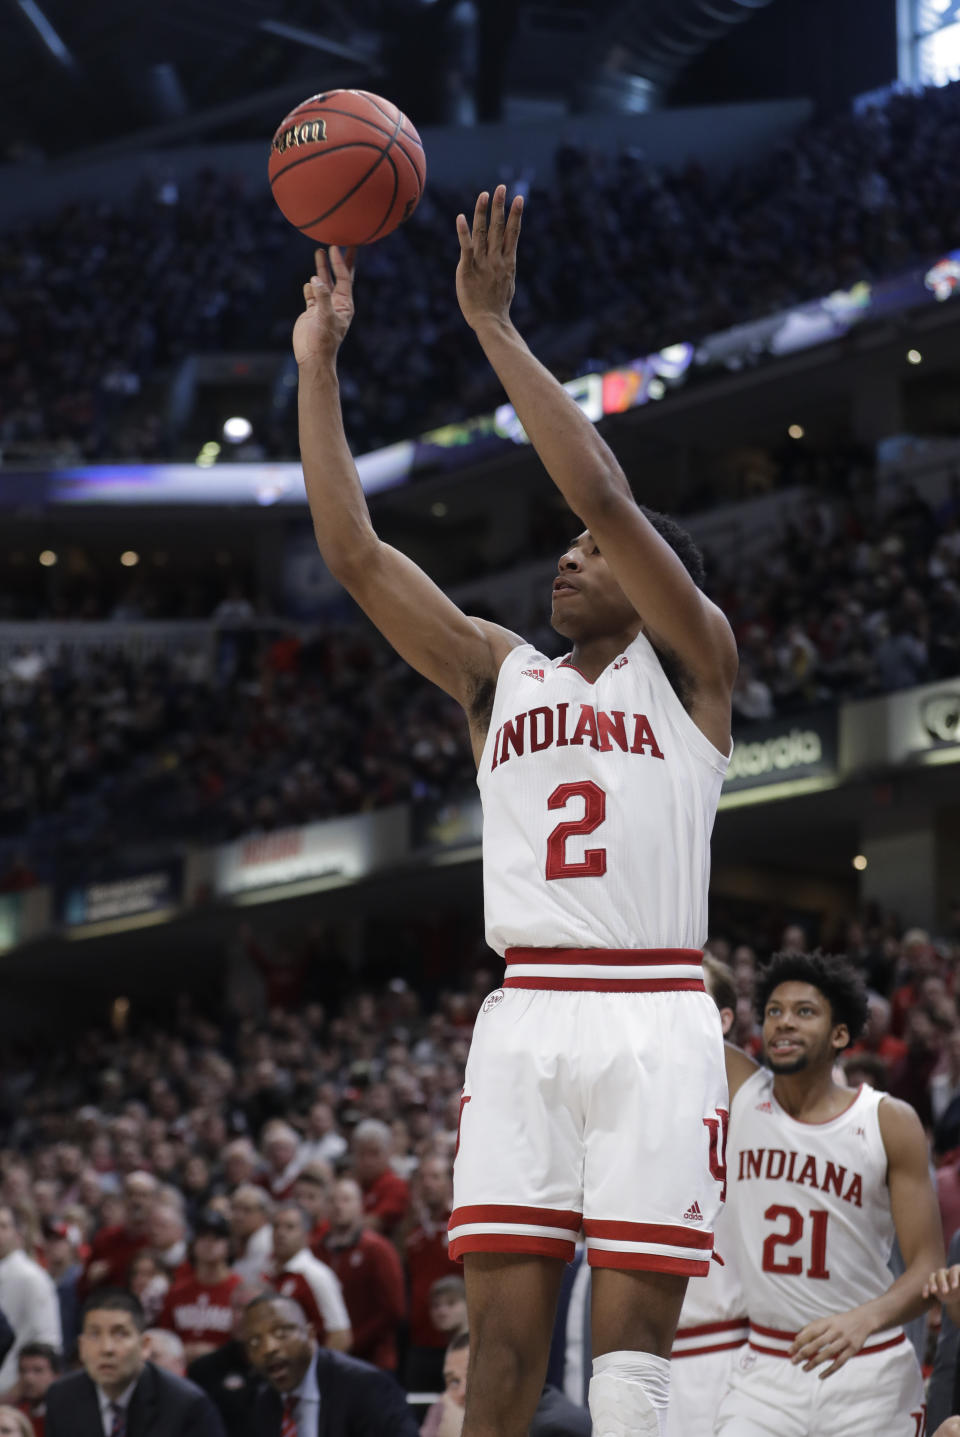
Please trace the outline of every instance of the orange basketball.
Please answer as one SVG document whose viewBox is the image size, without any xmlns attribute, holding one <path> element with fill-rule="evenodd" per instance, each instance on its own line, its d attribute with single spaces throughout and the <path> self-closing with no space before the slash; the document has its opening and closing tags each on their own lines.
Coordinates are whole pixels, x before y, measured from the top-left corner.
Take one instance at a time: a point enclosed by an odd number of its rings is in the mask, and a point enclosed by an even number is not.
<svg viewBox="0 0 960 1437">
<path fill-rule="evenodd" d="M 414 211 L 423 191 L 426 169 L 423 147 L 415 128 L 401 111 L 388 100 L 361 90 L 333 90 L 308 98 L 285 117 L 273 137 L 269 159 L 269 179 L 274 198 L 287 219 L 312 240 L 344 246 L 370 243 L 390 233 Z"/>
</svg>

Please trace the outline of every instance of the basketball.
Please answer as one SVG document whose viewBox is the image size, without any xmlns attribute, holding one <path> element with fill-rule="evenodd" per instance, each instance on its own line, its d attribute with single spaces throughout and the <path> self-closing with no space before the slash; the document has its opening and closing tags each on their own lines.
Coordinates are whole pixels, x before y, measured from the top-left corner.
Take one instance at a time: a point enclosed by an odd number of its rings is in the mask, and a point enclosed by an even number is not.
<svg viewBox="0 0 960 1437">
<path fill-rule="evenodd" d="M 286 115 L 272 139 L 268 170 L 272 194 L 285 217 L 312 240 L 343 246 L 367 244 L 386 236 L 411 215 L 422 196 L 426 171 L 423 147 L 416 129 L 402 112 L 388 100 L 361 90 L 333 90 L 310 97 Z"/>
</svg>

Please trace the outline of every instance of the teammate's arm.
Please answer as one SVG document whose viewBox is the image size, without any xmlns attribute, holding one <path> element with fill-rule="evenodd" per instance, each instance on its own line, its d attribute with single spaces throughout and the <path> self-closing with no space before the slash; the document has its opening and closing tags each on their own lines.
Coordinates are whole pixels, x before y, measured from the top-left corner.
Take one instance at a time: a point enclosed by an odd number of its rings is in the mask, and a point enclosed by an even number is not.
<svg viewBox="0 0 960 1437">
<path fill-rule="evenodd" d="M 373 528 L 359 477 L 344 433 L 335 358 L 353 317 L 354 253 L 331 246 L 329 256 L 335 284 L 331 287 L 326 253 L 316 250 L 317 273 L 304 288 L 305 309 L 296 322 L 292 341 L 299 369 L 299 433 L 305 484 L 318 545 L 326 565 L 406 662 L 461 702 L 469 711 L 483 682 L 495 679 L 504 656 L 521 640 L 496 625 L 466 617 L 412 560 L 379 539 Z"/>
<path fill-rule="evenodd" d="M 927 1141 L 915 1109 L 897 1099 L 885 1098 L 879 1107 L 879 1125 L 888 1160 L 888 1184 L 892 1216 L 906 1270 L 881 1297 L 834 1317 L 817 1320 L 800 1331 L 792 1347 L 792 1362 L 805 1364 L 806 1372 L 826 1361 L 832 1363 L 820 1376 L 828 1377 L 859 1351 L 868 1337 L 879 1331 L 911 1320 L 930 1306 L 927 1284 L 930 1272 L 943 1266 L 945 1260 L 940 1216 L 929 1173 Z"/>
<path fill-rule="evenodd" d="M 646 625 L 676 654 L 703 694 L 714 695 L 727 705 L 737 669 L 736 645 L 726 617 L 698 588 L 675 553 L 650 524 L 637 505 L 621 467 L 593 425 L 559 383 L 532 354 L 510 320 L 523 199 L 517 197 L 505 215 L 505 186 L 497 187 L 490 207 L 486 191 L 478 197 L 472 227 L 462 214 L 456 219 L 461 251 L 456 287 L 461 308 L 502 384 L 532 444 L 554 483 L 594 538 L 618 582 Z M 571 269 L 569 283 L 577 284 Z"/>
<path fill-rule="evenodd" d="M 739 1089 L 758 1069 L 759 1065 L 744 1052 L 729 1042 L 724 1042 L 724 1049 L 725 1064 L 729 1095 L 731 1103 Z"/>
</svg>

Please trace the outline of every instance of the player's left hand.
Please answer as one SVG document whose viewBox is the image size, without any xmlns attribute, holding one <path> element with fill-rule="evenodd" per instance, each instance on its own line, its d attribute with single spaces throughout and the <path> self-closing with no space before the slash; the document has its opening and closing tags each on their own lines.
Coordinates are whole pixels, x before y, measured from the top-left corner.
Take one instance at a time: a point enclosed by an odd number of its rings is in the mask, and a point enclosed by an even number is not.
<svg viewBox="0 0 960 1437">
<path fill-rule="evenodd" d="M 456 276 L 457 297 L 465 319 L 474 330 L 486 319 L 507 322 L 515 287 L 516 257 L 523 207 L 522 196 L 517 195 L 506 213 L 506 185 L 496 187 L 491 204 L 488 192 L 482 192 L 477 199 L 472 227 L 463 214 L 457 216 L 457 229 L 461 250 Z"/>
<path fill-rule="evenodd" d="M 840 1369 L 848 1360 L 859 1352 L 872 1331 L 870 1319 L 858 1308 L 810 1323 L 799 1332 L 791 1348 L 791 1362 L 795 1365 L 803 1364 L 803 1370 L 807 1372 L 826 1362 L 831 1363 L 819 1376 L 823 1380 Z"/>
<path fill-rule="evenodd" d="M 942 1268 L 933 1272 L 924 1284 L 922 1291 L 922 1298 L 936 1297 L 948 1302 L 956 1299 L 960 1293 L 960 1265 L 955 1264 L 949 1268 Z"/>
</svg>

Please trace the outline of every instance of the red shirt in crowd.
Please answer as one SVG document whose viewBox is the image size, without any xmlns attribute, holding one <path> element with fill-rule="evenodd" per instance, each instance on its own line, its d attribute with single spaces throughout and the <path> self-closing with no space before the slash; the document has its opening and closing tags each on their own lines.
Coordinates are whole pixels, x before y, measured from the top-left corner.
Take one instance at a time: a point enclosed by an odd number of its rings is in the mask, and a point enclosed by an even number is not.
<svg viewBox="0 0 960 1437">
<path fill-rule="evenodd" d="M 309 1246 L 314 1255 L 321 1259 L 326 1261 L 323 1246 L 332 1228 L 328 1219 L 321 1219 L 312 1229 L 309 1239 Z"/>
<path fill-rule="evenodd" d="M 368 1215 L 374 1215 L 379 1219 L 382 1233 L 389 1237 L 405 1215 L 409 1204 L 409 1188 L 407 1182 L 392 1169 L 388 1167 L 383 1173 L 363 1190 L 364 1212 Z"/>
<path fill-rule="evenodd" d="M 871 1054 L 884 1061 L 891 1066 L 905 1057 L 908 1050 L 908 1045 L 903 1039 L 895 1036 L 891 1033 L 886 1033 L 878 1043 L 867 1043 L 862 1039 L 844 1051 L 842 1055 L 843 1059 L 862 1054 Z"/>
<path fill-rule="evenodd" d="M 431 1321 L 429 1295 L 433 1283 L 443 1277 L 452 1276 L 462 1277 L 462 1266 L 448 1256 L 447 1218 L 435 1227 L 422 1224 L 413 1230 L 406 1239 L 405 1251 L 409 1285 L 410 1308 L 409 1317 L 409 1339 L 412 1346 L 443 1348 L 449 1343 L 450 1335 L 440 1332 Z"/>
<path fill-rule="evenodd" d="M 32 1426 L 35 1437 L 45 1437 L 45 1427 L 46 1405 L 45 1400 L 33 1404 L 25 1400 L 16 1403 L 16 1409 L 25 1415 Z"/>
<path fill-rule="evenodd" d="M 385 1370 L 395 1372 L 398 1364 L 397 1329 L 405 1314 L 404 1277 L 399 1257 L 391 1242 L 375 1231 L 361 1230 L 355 1242 L 348 1246 L 332 1247 L 327 1241 L 318 1253 L 339 1278 L 353 1334 L 351 1354 Z"/>
<path fill-rule="evenodd" d="M 202 1283 L 191 1271 L 189 1276 L 173 1285 L 167 1293 L 156 1325 L 170 1330 L 177 1334 L 185 1345 L 205 1343 L 217 1348 L 226 1344 L 231 1338 L 234 1318 L 230 1297 L 243 1280 L 238 1274 L 232 1272 L 219 1282 L 211 1284 Z"/>
<path fill-rule="evenodd" d="M 80 1282 L 80 1296 L 84 1296 L 95 1287 L 107 1286 L 126 1288 L 130 1264 L 137 1253 L 151 1245 L 147 1234 L 138 1235 L 133 1233 L 124 1225 L 115 1225 L 101 1230 L 93 1237 L 89 1259 Z M 91 1283 L 88 1275 L 93 1264 L 107 1262 L 108 1270 Z"/>
</svg>

